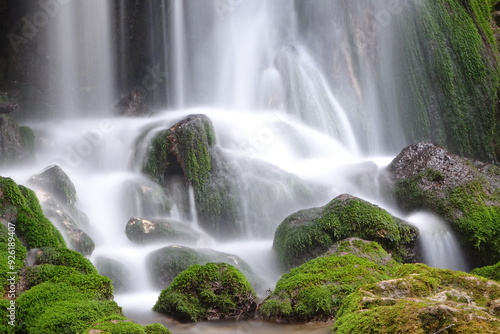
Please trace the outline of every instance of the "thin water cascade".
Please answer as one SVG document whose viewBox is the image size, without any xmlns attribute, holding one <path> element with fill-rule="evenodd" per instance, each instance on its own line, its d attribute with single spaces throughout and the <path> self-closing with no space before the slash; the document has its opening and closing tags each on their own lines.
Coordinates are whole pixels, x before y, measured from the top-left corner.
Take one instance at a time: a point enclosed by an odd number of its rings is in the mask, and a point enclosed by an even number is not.
<svg viewBox="0 0 500 334">
<path fill-rule="evenodd" d="M 111 2 L 96 0 L 87 0 L 85 1 L 66 1 L 62 4 L 53 8 L 53 12 L 47 26 L 47 57 L 49 61 L 47 72 L 48 84 L 51 88 L 51 102 L 59 112 L 57 116 L 70 117 L 80 117 L 84 114 L 89 115 L 104 114 L 109 113 L 114 94 L 114 68 L 113 64 L 114 52 L 114 46 L 111 34 L 112 25 Z"/>
<path fill-rule="evenodd" d="M 452 229 L 440 218 L 430 213 L 424 212 L 419 212 L 407 217 L 407 221 L 413 224 L 419 228 L 421 234 L 420 239 L 425 263 L 433 267 L 455 270 L 466 271 L 470 269 L 467 264 L 461 247 Z"/>
</svg>

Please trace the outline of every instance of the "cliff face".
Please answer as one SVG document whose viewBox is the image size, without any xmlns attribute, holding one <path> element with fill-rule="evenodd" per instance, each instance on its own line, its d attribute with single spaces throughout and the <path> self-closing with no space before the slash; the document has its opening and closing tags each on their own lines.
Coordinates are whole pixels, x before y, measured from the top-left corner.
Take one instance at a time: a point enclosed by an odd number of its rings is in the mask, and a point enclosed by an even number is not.
<svg viewBox="0 0 500 334">
<path fill-rule="evenodd" d="M 495 35 L 498 31 L 492 15 L 493 8 L 488 1 L 480 0 L 467 1 L 453 0 L 424 0 L 414 7 L 418 14 L 398 17 L 405 21 L 404 28 L 399 34 L 399 52 L 401 56 L 397 65 L 405 69 L 405 73 L 399 79 L 399 107 L 403 114 L 403 125 L 410 142 L 429 140 L 446 147 L 454 153 L 487 161 L 495 161 L 495 148 L 498 152 L 498 136 L 496 134 L 495 118 L 499 80 L 498 46 Z"/>
</svg>

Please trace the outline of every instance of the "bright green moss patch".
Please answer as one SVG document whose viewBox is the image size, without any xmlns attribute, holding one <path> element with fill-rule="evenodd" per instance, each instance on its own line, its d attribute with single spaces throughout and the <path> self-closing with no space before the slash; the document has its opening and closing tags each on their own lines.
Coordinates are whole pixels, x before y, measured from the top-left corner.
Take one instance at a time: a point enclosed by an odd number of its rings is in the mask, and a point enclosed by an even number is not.
<svg viewBox="0 0 500 334">
<path fill-rule="evenodd" d="M 263 303 L 259 309 L 260 314 L 265 318 L 282 322 L 320 320 L 322 321 L 332 319 L 341 305 L 345 297 L 356 290 L 359 286 L 366 283 L 389 279 L 391 267 L 379 265 L 371 261 L 349 254 L 343 256 L 331 255 L 314 259 L 300 266 L 293 269 L 279 280 L 274 291 Z"/>
<path fill-rule="evenodd" d="M 20 238 L 23 243 L 28 249 L 42 247 L 66 247 L 65 241 L 60 233 L 44 215 L 34 192 L 23 186 L 18 186 L 12 179 L 0 177 L 0 214 L 4 217 L 12 221 L 16 226 L 16 233 Z"/>
<path fill-rule="evenodd" d="M 500 262 L 497 263 L 497 264 L 480 268 L 476 268 L 470 272 L 472 274 L 480 276 L 500 282 Z"/>
<path fill-rule="evenodd" d="M 44 247 L 37 251 L 36 256 L 36 264 L 40 265 L 43 264 L 50 264 L 69 267 L 74 268 L 78 271 L 83 274 L 98 274 L 97 270 L 89 260 L 79 253 L 75 251 L 65 248 L 50 248 Z"/>
<path fill-rule="evenodd" d="M 252 315 L 256 308 L 255 293 L 246 278 L 233 266 L 223 263 L 211 263 L 204 265 L 194 265 L 179 274 L 168 288 L 162 291 L 158 300 L 153 309 L 154 311 L 164 313 L 182 322 L 190 322 L 228 318 L 235 318 L 244 319 Z"/>
<path fill-rule="evenodd" d="M 13 226 L 12 224 L 10 230 L 6 227 L 0 224 L 0 259 L 2 260 L 0 263 L 0 280 L 3 282 L 1 286 L 5 289 L 8 284 L 7 280 L 11 275 L 7 272 L 19 272 L 23 266 L 26 255 L 26 250 L 21 243 L 15 234 Z"/>
<path fill-rule="evenodd" d="M 88 329 L 83 334 L 103 333 L 116 334 L 170 334 L 172 333 L 161 324 L 152 324 L 145 326 L 135 323 L 128 319 L 122 316 L 116 315 L 112 315 L 99 320 L 95 323 Z"/>
<path fill-rule="evenodd" d="M 451 333 L 497 333 L 500 328 L 499 314 L 495 309 L 495 302 L 500 296 L 500 284 L 462 272 L 432 268 L 421 264 L 410 264 L 400 266 L 394 273 L 394 279 L 361 286 L 358 290 L 347 298 L 338 313 L 333 329 L 335 333 L 434 333 L 452 325 Z"/>
<path fill-rule="evenodd" d="M 402 116 L 402 124 L 408 137 L 408 142 L 430 140 L 446 147 L 455 153 L 487 161 L 494 161 L 495 119 L 496 98 L 499 84 L 498 48 L 494 33 L 490 6 L 487 1 L 479 0 L 464 1 L 458 0 L 425 0 L 395 17 L 399 22 L 399 42 L 396 47 L 400 47 L 399 67 L 406 69 L 399 77 L 398 98 L 400 109 L 408 111 Z"/>
<path fill-rule="evenodd" d="M 377 242 L 390 252 L 397 261 L 407 261 L 413 256 L 412 251 L 413 245 L 419 233 L 416 228 L 407 224 L 400 219 L 392 216 L 386 211 L 361 199 L 347 195 L 341 195 L 323 207 L 300 211 L 286 218 L 284 222 L 279 226 L 275 234 L 273 245 L 281 265 L 285 269 L 298 265 L 323 253 L 337 241 L 351 237 L 356 237 Z"/>
</svg>

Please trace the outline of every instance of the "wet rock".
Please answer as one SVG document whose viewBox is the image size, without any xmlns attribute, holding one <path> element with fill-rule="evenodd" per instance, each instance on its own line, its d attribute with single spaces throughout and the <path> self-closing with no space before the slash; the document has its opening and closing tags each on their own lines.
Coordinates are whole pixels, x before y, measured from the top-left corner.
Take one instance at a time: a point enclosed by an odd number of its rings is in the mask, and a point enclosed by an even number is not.
<svg viewBox="0 0 500 334">
<path fill-rule="evenodd" d="M 323 207 L 301 210 L 287 217 L 280 225 L 276 231 L 274 238 L 273 247 L 277 253 L 279 262 L 283 269 L 288 269 L 301 264 L 318 256 L 325 252 L 336 242 L 345 238 L 356 237 L 377 242 L 397 260 L 404 262 L 415 262 L 418 258 L 416 242 L 419 236 L 418 230 L 404 221 L 391 215 L 386 211 L 375 205 L 350 195 L 344 194 L 337 197 Z"/>
<path fill-rule="evenodd" d="M 267 319 L 279 322 L 314 321 L 329 321 L 334 318 L 344 299 L 361 285 L 391 278 L 390 273 L 397 264 L 383 248 L 375 242 L 371 242 L 359 239 L 351 238 L 334 244 L 329 252 L 318 258 L 309 261 L 297 267 L 292 269 L 279 280 L 274 291 L 264 301 L 259 308 L 260 315 Z M 370 260 L 375 259 L 378 263 Z"/>
<path fill-rule="evenodd" d="M 90 256 L 95 248 L 95 244 L 93 240 L 86 231 L 90 231 L 90 224 L 87 215 L 77 207 L 77 194 L 74 185 L 68 176 L 58 165 L 49 167 L 39 174 L 32 176 L 29 181 L 32 186 L 37 189 L 36 193 L 45 215 L 61 232 L 68 243 L 69 248 L 77 251 L 86 256 Z"/>
<path fill-rule="evenodd" d="M 14 121 L 4 115 L 0 115 L 0 167 L 3 167 L 18 163 L 25 163 L 34 159 L 34 136 L 32 130 L 26 127 L 21 127 Z"/>
<path fill-rule="evenodd" d="M 139 244 L 156 243 L 162 242 L 193 243 L 200 239 L 200 235 L 190 228 L 186 224 L 170 219 L 150 219 L 150 220 L 134 217 L 132 217 L 127 223 L 125 232 L 129 240 Z"/>
<path fill-rule="evenodd" d="M 469 255 L 469 261 L 476 266 L 492 264 L 500 261 L 500 167 L 475 160 L 467 159 L 451 153 L 440 147 L 429 143 L 420 143 L 406 147 L 391 163 L 387 169 L 393 184 L 391 189 L 399 206 L 409 212 L 419 210 L 430 211 L 444 218 L 454 229 L 458 234 Z"/>
<path fill-rule="evenodd" d="M 230 155 L 215 145 L 215 135 L 213 125 L 206 115 L 190 115 L 166 130 L 158 133 L 149 144 L 149 150 L 142 168 L 145 174 L 166 187 L 167 194 L 174 189 L 181 189 L 183 194 L 175 201 L 182 203 L 186 215 L 189 215 L 189 191 L 193 192 L 199 224 L 210 234 L 220 239 L 228 239 L 237 237 L 242 235 L 242 221 L 258 226 L 253 230 L 266 236 L 274 230 L 276 222 L 283 218 L 290 207 L 307 203 L 311 196 L 310 191 L 298 178 L 267 163 Z M 264 217 L 261 212 L 272 212 L 273 217 Z M 272 210 L 264 210 L 262 206 L 274 205 Z M 279 204 L 269 204 L 276 203 L 275 199 L 279 199 Z M 246 206 L 242 205 L 243 197 Z"/>
<path fill-rule="evenodd" d="M 133 283 L 133 276 L 129 269 L 121 262 L 117 260 L 106 257 L 99 256 L 95 262 L 95 266 L 99 274 L 107 277 L 112 280 L 114 288 L 116 292 L 124 292 L 130 289 Z"/>
<path fill-rule="evenodd" d="M 134 91 L 129 94 L 121 99 L 115 106 L 116 114 L 123 116 L 134 117 L 149 116 L 152 112 L 151 107 L 147 103 L 144 95 L 139 91 Z"/>
<path fill-rule="evenodd" d="M 152 310 L 166 314 L 181 322 L 193 322 L 205 320 L 236 319 L 240 320 L 252 317 L 257 306 L 255 293 L 247 279 L 234 267 L 225 263 L 209 263 L 205 265 L 193 265 L 178 275 L 169 287 L 161 292 L 160 297 Z"/>
<path fill-rule="evenodd" d="M 496 333 L 500 328 L 500 321 L 495 306 L 498 302 L 498 297 L 500 293 L 500 284 L 465 273 L 428 267 L 421 264 L 416 265 L 403 265 L 396 272 L 393 279 L 365 285 L 347 298 L 337 315 L 337 319 L 333 328 L 336 333 L 367 333 L 375 329 L 380 332 L 395 333 L 437 333 L 449 328 L 449 332 L 460 333 Z"/>
<path fill-rule="evenodd" d="M 255 282 L 255 275 L 247 263 L 237 256 L 230 254 L 219 252 L 209 249 L 196 249 L 177 245 L 173 245 L 157 250 L 147 256 L 146 263 L 148 275 L 152 280 L 154 286 L 158 288 L 166 288 L 174 279 L 178 274 L 192 265 L 196 264 L 201 265 L 211 262 L 222 262 L 230 264 L 234 266 L 244 273 L 251 281 Z"/>
</svg>

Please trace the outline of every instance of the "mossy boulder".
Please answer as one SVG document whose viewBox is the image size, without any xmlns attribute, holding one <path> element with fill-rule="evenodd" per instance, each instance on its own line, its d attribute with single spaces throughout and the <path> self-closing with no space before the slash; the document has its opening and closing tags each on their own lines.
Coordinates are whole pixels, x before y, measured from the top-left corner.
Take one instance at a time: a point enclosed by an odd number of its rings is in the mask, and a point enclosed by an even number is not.
<svg viewBox="0 0 500 334">
<path fill-rule="evenodd" d="M 167 129 L 156 133 L 147 145 L 148 149 L 142 169 L 145 174 L 166 188 L 166 193 L 176 198 L 179 210 L 187 217 L 194 219 L 191 208 L 193 199 L 196 205 L 196 212 L 199 223 L 207 232 L 219 239 L 227 239 L 241 236 L 244 232 L 243 221 L 249 226 L 253 226 L 253 233 L 266 236 L 274 232 L 276 222 L 285 218 L 289 208 L 304 205 L 310 200 L 311 192 L 297 177 L 269 164 L 252 159 L 241 158 L 223 150 L 216 145 L 214 128 L 210 119 L 204 115 L 190 115 Z M 150 136 L 144 134 L 143 139 L 149 140 Z M 261 212 L 271 212 L 271 215 L 265 215 Z M 275 204 L 278 197 L 279 205 Z"/>
<path fill-rule="evenodd" d="M 198 233 L 193 230 L 186 224 L 170 219 L 147 219 L 132 217 L 127 223 L 125 231 L 128 239 L 138 244 L 144 244 L 164 242 L 190 243 L 194 243 L 198 241 L 200 237 Z"/>
<path fill-rule="evenodd" d="M 26 187 L 16 184 L 12 179 L 0 177 L 0 218 L 5 221 L 15 225 L 16 234 L 19 238 L 25 247 L 29 249 L 41 247 L 66 247 L 66 244 L 61 234 L 44 215 L 39 202 L 34 192 Z"/>
<path fill-rule="evenodd" d="M 75 333 L 82 333 L 92 323 L 107 316 L 116 314 L 121 315 L 121 309 L 114 301 L 96 299 L 95 292 L 90 290 L 64 283 L 46 282 L 33 287 L 19 296 L 17 299 L 18 311 L 18 318 L 23 320 L 19 325 L 22 332 L 37 334 Z"/>
<path fill-rule="evenodd" d="M 205 320 L 234 319 L 246 319 L 253 315 L 257 306 L 255 292 L 243 274 L 237 268 L 225 263 L 209 263 L 205 265 L 193 265 L 178 275 L 169 287 L 162 291 L 153 309 L 154 311 L 166 314 L 181 322 L 193 322 Z"/>
<path fill-rule="evenodd" d="M 114 315 L 99 320 L 90 327 L 90 328 L 83 332 L 83 334 L 96 334 L 100 333 L 119 334 L 170 334 L 172 333 L 161 324 L 152 324 L 144 326 L 133 322 L 125 317 Z"/>
<path fill-rule="evenodd" d="M 99 273 L 99 274 L 110 278 L 113 283 L 116 292 L 123 292 L 128 290 L 133 284 L 133 273 L 127 268 L 125 264 L 117 260 L 101 256 L 95 260 L 95 266 Z"/>
<path fill-rule="evenodd" d="M 44 190 L 49 193 L 58 201 L 70 208 L 76 208 L 77 194 L 75 186 L 67 174 L 57 165 L 53 165 L 46 168 L 42 173 L 34 175 L 30 178 L 29 182 L 35 186 Z"/>
<path fill-rule="evenodd" d="M 273 248 L 277 254 L 280 266 L 285 270 L 301 264 L 322 254 L 337 241 L 351 237 L 357 237 L 367 240 L 378 242 L 386 250 L 391 253 L 395 260 L 403 262 L 413 262 L 417 259 L 416 244 L 419 234 L 417 229 L 377 206 L 350 195 L 344 194 L 337 197 L 323 207 L 302 210 L 291 215 L 284 220 L 277 229 L 274 237 Z"/>
<path fill-rule="evenodd" d="M 430 143 L 419 143 L 407 147 L 388 165 L 388 170 L 394 183 L 392 191 L 399 206 L 407 211 L 423 210 L 432 212 L 444 218 L 454 229 L 458 234 L 470 257 L 470 262 L 476 266 L 492 264 L 500 261 L 500 167 L 465 158 L 452 154 L 440 147 Z"/>
<path fill-rule="evenodd" d="M 239 270 L 254 283 L 255 276 L 250 267 L 247 263 L 237 256 L 208 249 L 198 249 L 176 245 L 165 247 L 153 252 L 147 256 L 146 265 L 148 272 L 148 276 L 151 277 L 153 285 L 158 288 L 163 289 L 169 286 L 176 276 L 193 265 L 203 265 L 212 262 L 223 262 L 231 265 L 235 267 Z"/>
<path fill-rule="evenodd" d="M 91 262 L 81 254 L 75 251 L 65 248 L 50 248 L 47 247 L 43 248 L 30 250 L 27 256 L 27 266 L 35 266 L 45 264 L 49 264 L 74 268 L 79 272 L 83 274 L 97 274 L 98 272 Z"/>
<path fill-rule="evenodd" d="M 361 286 L 358 291 L 348 296 L 342 307 L 339 311 L 333 329 L 334 333 L 436 333 L 444 330 L 448 333 L 498 333 L 500 329 L 500 310 L 499 306 L 500 290 L 500 284 L 462 272 L 432 268 L 421 264 L 415 265 L 401 265 L 396 272 L 393 279 Z"/>
<path fill-rule="evenodd" d="M 391 278 L 390 274 L 397 262 L 390 260 L 390 255 L 379 245 L 375 242 L 370 242 L 358 239 L 352 239 L 336 243 L 331 253 L 309 261 L 291 270 L 279 280 L 274 291 L 267 297 L 259 308 L 260 315 L 267 319 L 282 322 L 311 321 L 328 321 L 334 318 L 344 299 L 361 285 Z"/>
<path fill-rule="evenodd" d="M 500 262 L 497 263 L 493 265 L 479 268 L 476 268 L 471 271 L 471 275 L 472 274 L 484 277 L 495 281 L 500 282 Z"/>
<path fill-rule="evenodd" d="M 31 130 L 27 127 L 20 127 L 16 122 L 5 115 L 0 114 L 0 167 L 7 167 L 19 163 L 26 163 L 34 159 L 34 136 Z"/>
</svg>

